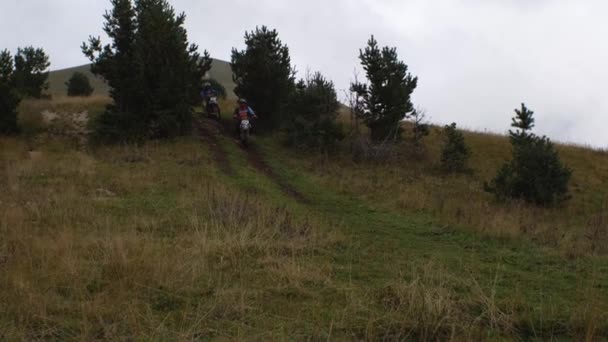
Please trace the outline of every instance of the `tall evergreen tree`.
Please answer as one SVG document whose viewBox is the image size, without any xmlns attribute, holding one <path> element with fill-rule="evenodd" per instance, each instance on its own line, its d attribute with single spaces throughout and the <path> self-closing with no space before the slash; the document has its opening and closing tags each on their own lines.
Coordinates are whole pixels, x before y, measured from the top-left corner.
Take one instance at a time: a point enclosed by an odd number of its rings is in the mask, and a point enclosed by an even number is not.
<svg viewBox="0 0 608 342">
<path fill-rule="evenodd" d="M 100 38 L 89 37 L 89 44 L 83 43 L 82 48 L 83 52 L 92 62 L 91 71 L 95 74 L 104 78 L 110 87 L 110 95 L 113 101 L 102 115 L 98 117 L 94 134 L 97 139 L 109 142 L 146 139 L 148 128 L 140 105 L 143 100 L 143 93 L 140 89 L 139 81 L 142 67 L 136 61 L 135 43 L 137 27 L 135 11 L 131 0 L 111 0 L 112 9 L 104 14 L 105 21 L 103 29 L 113 43 L 103 46 Z"/>
<path fill-rule="evenodd" d="M 188 44 L 186 31 L 184 27 L 185 17 L 184 13 L 177 15 L 166 0 L 117 0 L 112 0 L 113 9 L 104 15 L 105 21 L 104 30 L 112 41 L 111 45 L 102 46 L 100 39 L 91 37 L 88 44 L 83 44 L 83 53 L 93 61 L 92 71 L 106 79 L 111 87 L 111 94 L 114 102 L 99 119 L 97 129 L 98 138 L 110 141 L 139 140 L 149 138 L 163 138 L 185 134 L 190 130 L 192 117 L 191 106 L 196 100 L 195 95 L 201 86 L 202 78 L 211 66 L 211 60 L 207 52 L 201 58 L 197 46 Z"/>
<path fill-rule="evenodd" d="M 289 132 L 288 141 L 290 145 L 300 148 L 308 148 L 322 150 L 327 150 L 344 137 L 341 127 L 336 122 L 338 111 L 340 105 L 337 99 L 337 94 L 334 87 L 333 82 L 327 80 L 321 73 L 318 72 L 308 76 L 306 80 L 301 80 L 297 83 L 296 88 L 291 97 L 288 111 L 290 119 L 288 127 Z"/>
<path fill-rule="evenodd" d="M 368 45 L 364 50 L 360 50 L 360 61 L 365 71 L 369 84 L 355 83 L 351 84 L 351 90 L 357 94 L 362 108 L 358 108 L 359 115 L 371 130 L 371 139 L 378 141 L 399 137 L 401 132 L 400 123 L 406 116 L 414 110 L 411 100 L 411 95 L 417 86 L 418 78 L 411 75 L 408 71 L 408 67 L 404 62 L 399 60 L 396 48 L 385 47 L 380 48 L 376 40 L 373 36 L 368 40 Z"/>
<path fill-rule="evenodd" d="M 21 95 L 26 97 L 41 98 L 44 91 L 48 89 L 48 80 L 50 63 L 49 58 L 42 48 L 35 48 L 30 46 L 25 48 L 19 48 L 14 60 L 15 70 L 14 81 L 17 89 Z"/>
<path fill-rule="evenodd" d="M 19 131 L 17 123 L 17 108 L 20 102 L 20 98 L 14 87 L 14 70 L 13 59 L 9 51 L 5 50 L 0 52 L 0 134 L 13 134 Z"/>
<path fill-rule="evenodd" d="M 202 86 L 202 78 L 210 68 L 212 62 L 207 53 L 203 60 L 197 52 L 198 46 L 188 44 L 187 35 L 184 25 L 186 17 L 184 13 L 177 15 L 172 7 L 164 0 L 137 0 L 136 5 L 138 32 L 136 43 L 136 51 L 138 51 L 138 64 L 143 65 L 142 72 L 143 81 L 142 85 L 146 98 L 146 109 L 150 116 L 153 137 L 167 137 L 179 135 L 189 132 L 192 126 L 191 106 L 193 102 L 193 94 L 197 94 Z"/>
<path fill-rule="evenodd" d="M 250 32 L 246 32 L 245 37 L 246 49 L 241 51 L 233 48 L 232 52 L 231 65 L 233 73 L 233 77 L 236 84 L 235 92 L 239 97 L 246 98 L 260 115 L 260 124 L 269 129 L 275 129 L 285 122 L 284 112 L 290 95 L 295 87 L 295 71 L 292 67 L 288 47 L 282 43 L 276 30 L 269 30 L 265 25 Z"/>
</svg>

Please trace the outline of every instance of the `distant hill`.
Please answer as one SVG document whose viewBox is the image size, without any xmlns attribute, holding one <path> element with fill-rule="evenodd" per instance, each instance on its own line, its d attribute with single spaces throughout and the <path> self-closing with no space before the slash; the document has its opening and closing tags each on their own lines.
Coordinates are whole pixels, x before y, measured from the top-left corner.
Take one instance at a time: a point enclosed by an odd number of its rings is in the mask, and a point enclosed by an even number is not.
<svg viewBox="0 0 608 342">
<path fill-rule="evenodd" d="M 97 77 L 90 72 L 90 64 L 84 65 L 55 71 L 51 71 L 49 77 L 49 87 L 48 92 L 54 97 L 67 95 L 67 90 L 66 83 L 75 72 L 80 72 L 85 74 L 89 79 L 94 89 L 93 95 L 107 95 L 109 91 L 108 85 L 104 82 L 102 78 Z"/>
<path fill-rule="evenodd" d="M 213 60 L 212 68 L 209 73 L 211 77 L 215 79 L 223 85 L 226 89 L 229 94 L 227 95 L 231 96 L 233 95 L 233 91 L 236 85 L 233 81 L 232 76 L 233 76 L 231 66 L 230 68 L 230 63 L 222 60 L 214 59 Z"/>
<path fill-rule="evenodd" d="M 80 66 L 63 69 L 50 72 L 49 79 L 49 93 L 54 97 L 66 95 L 67 92 L 66 83 L 73 74 L 75 72 L 80 72 L 86 74 L 89 78 L 94 89 L 93 95 L 107 95 L 110 89 L 103 79 L 92 74 L 90 70 L 90 64 Z M 214 59 L 210 73 L 210 77 L 214 78 L 224 85 L 229 92 L 234 89 L 235 85 L 232 79 L 232 72 L 229 63 L 225 61 Z"/>
</svg>

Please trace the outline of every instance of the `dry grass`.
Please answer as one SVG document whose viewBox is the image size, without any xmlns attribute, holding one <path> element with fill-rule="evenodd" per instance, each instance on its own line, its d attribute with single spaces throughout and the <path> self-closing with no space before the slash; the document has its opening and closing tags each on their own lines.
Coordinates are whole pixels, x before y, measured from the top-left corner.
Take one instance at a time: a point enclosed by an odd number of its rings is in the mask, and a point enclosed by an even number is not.
<svg viewBox="0 0 608 342">
<path fill-rule="evenodd" d="M 2 271 L 0 298 L 0 329 L 7 339 L 118 339 L 131 337 L 191 339 L 198 334 L 232 336 L 233 332 L 221 330 L 226 321 L 238 324 L 242 317 L 260 314 L 261 300 L 271 292 L 291 291 L 297 294 L 313 284 L 331 282 L 331 266 L 315 256 L 339 240 L 339 235 L 311 221 L 295 218 L 287 209 L 262 204 L 262 200 L 223 185 L 219 182 L 207 156 L 196 143 L 176 143 L 172 145 L 105 149 L 94 154 L 58 149 L 61 145 L 42 149 L 36 154 L 29 153 L 26 145 L 15 140 L 2 139 L 2 185 L 0 192 L 0 267 Z"/>
<path fill-rule="evenodd" d="M 494 331 L 513 335 L 516 331 L 515 323 L 518 319 L 514 313 L 502 311 L 495 297 L 495 288 L 484 288 L 471 276 L 455 276 L 441 266 L 431 263 L 414 266 L 408 274 L 408 280 L 402 279 L 376 292 L 376 300 L 385 308 L 383 316 L 375 317 L 365 331 L 366 340 L 420 340 L 425 341 L 461 339 L 466 340 L 483 340 L 488 338 L 488 333 Z"/>
<path fill-rule="evenodd" d="M 353 264 L 340 262 L 344 254 L 356 253 L 358 242 L 350 241 L 341 233 L 344 229 L 306 211 L 295 210 L 261 188 L 253 192 L 233 185 L 218 171 L 207 150 L 191 139 L 171 143 L 105 148 L 89 152 L 78 151 L 61 141 L 51 141 L 33 152 L 24 141 L 1 138 L 0 199 L 0 276 L 0 339 L 119 340 L 131 339 L 186 340 L 213 338 L 271 340 L 275 339 L 460 340 L 481 340 L 502 336 L 561 336 L 565 331 L 543 331 L 539 323 L 546 318 L 548 327 L 566 323 L 568 336 L 590 336 L 590 341 L 604 333 L 606 313 L 594 281 L 580 285 L 586 290 L 571 319 L 550 321 L 559 315 L 550 311 L 551 303 L 536 310 L 523 297 L 497 298 L 495 282 L 482 281 L 473 273 L 462 275 L 439 262 L 406 261 L 406 268 L 393 275 L 395 265 L 383 264 L 386 280 L 364 278 L 354 282 Z"/>
<path fill-rule="evenodd" d="M 400 246 L 383 230 L 388 218 L 360 215 L 339 224 L 322 214 L 314 201 L 305 205 L 293 204 L 273 182 L 256 173 L 236 147 L 228 152 L 238 174 L 231 178 L 221 173 L 208 149 L 189 137 L 170 143 L 151 143 L 144 146 L 118 146 L 91 150 L 79 148 L 53 135 L 42 140 L 0 138 L 0 332 L 0 340 L 204 340 L 208 339 L 265 340 L 490 340 L 508 337 L 551 339 L 567 336 L 575 340 L 600 340 L 608 331 L 604 267 L 596 267 L 597 276 L 565 270 L 562 278 L 546 279 L 543 270 L 527 270 L 541 259 L 526 260 L 527 254 L 515 255 L 515 271 L 484 274 L 484 267 L 500 267 L 490 262 L 476 260 L 469 251 L 460 255 L 437 247 L 455 247 L 456 243 L 440 244 L 428 237 L 429 250 Z M 471 133 L 466 135 L 475 152 L 471 165 L 475 174 L 445 177 L 435 172 L 438 135 L 428 138 L 428 161 L 412 161 L 405 158 L 380 165 L 354 163 L 346 156 L 336 159 L 288 158 L 290 164 L 308 166 L 324 190 L 335 189 L 398 212 L 430 211 L 446 224 L 476 228 L 491 235 L 508 236 L 527 235 L 545 244 L 559 246 L 572 255 L 603 251 L 606 213 L 595 201 L 605 181 L 605 153 L 572 147 L 560 147 L 565 159 L 575 170 L 576 197 L 563 209 L 536 209 L 517 204 L 501 206 L 481 191 L 481 182 L 490 177 L 509 152 L 505 138 Z M 72 99 L 50 104 L 59 112 L 77 111 L 88 105 Z M 381 230 L 367 237 L 351 234 L 357 225 Z M 559 273 L 561 259 L 552 257 L 540 267 Z M 337 202 L 331 207 L 338 213 L 366 212 L 361 208 L 340 208 Z M 33 112 L 48 109 L 41 103 L 23 104 Z M 502 279 L 503 274 L 517 275 L 517 280 Z M 579 232 L 581 225 L 597 228 Z M 564 284 L 553 287 L 548 284 L 554 280 Z M 232 103 L 224 102 L 225 114 Z M 408 237 L 421 237 L 415 230 Z M 581 237 L 594 232 L 595 238 Z"/>
<path fill-rule="evenodd" d="M 19 107 L 18 123 L 22 131 L 27 138 L 31 149 L 37 144 L 47 142 L 50 137 L 61 137 L 66 138 L 78 145 L 82 146 L 86 144 L 88 136 L 90 119 L 101 113 L 111 101 L 107 96 L 92 96 L 90 97 L 59 97 L 52 100 L 45 100 L 27 99 L 22 102 Z"/>
<path fill-rule="evenodd" d="M 81 97 L 56 97 L 51 100 L 43 99 L 27 99 L 22 102 L 19 109 L 20 113 L 28 114 L 33 113 L 41 113 L 44 111 L 48 111 L 56 113 L 67 112 L 82 112 L 86 111 L 93 114 L 103 111 L 106 105 L 110 103 L 111 99 L 109 97 L 98 95 L 99 96 Z"/>
<path fill-rule="evenodd" d="M 438 166 L 441 144 L 440 132 L 435 128 L 426 141 L 426 152 L 423 158 L 411 156 L 409 144 L 400 145 L 396 158 L 389 162 L 375 163 L 355 163 L 348 152 L 337 156 L 331 160 L 312 156 L 304 159 L 305 167 L 316 174 L 321 182 L 339 191 L 370 200 L 380 206 L 404 212 L 431 212 L 447 225 L 473 228 L 488 235 L 500 237 L 515 237 L 526 236 L 544 245 L 556 247 L 571 256 L 593 253 L 606 254 L 608 249 L 608 152 L 576 146 L 557 145 L 564 162 L 574 171 L 571 183 L 571 200 L 557 208 L 538 208 L 525 203 L 515 202 L 505 204 L 496 202 L 492 196 L 484 192 L 483 183 L 492 179 L 501 164 L 510 158 L 510 145 L 505 136 L 471 132 L 465 132 L 466 141 L 471 147 L 473 154 L 469 164 L 472 172 L 466 174 L 446 175 L 441 173 Z"/>
</svg>

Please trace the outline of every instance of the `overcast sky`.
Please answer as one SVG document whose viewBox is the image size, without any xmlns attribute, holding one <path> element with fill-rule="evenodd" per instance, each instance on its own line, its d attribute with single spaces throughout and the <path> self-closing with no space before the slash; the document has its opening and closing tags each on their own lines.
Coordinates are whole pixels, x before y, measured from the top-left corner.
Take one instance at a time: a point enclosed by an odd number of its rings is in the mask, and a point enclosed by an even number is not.
<svg viewBox="0 0 608 342">
<path fill-rule="evenodd" d="M 187 12 L 187 27 L 191 41 L 210 51 L 214 58 L 229 60 L 231 47 L 243 48 L 243 33 L 259 24 L 278 29 L 283 42 L 290 47 L 292 60 L 302 75 L 307 69 L 320 71 L 335 82 L 337 89 L 346 89 L 358 67 L 357 53 L 372 33 L 384 45 L 397 46 L 400 57 L 409 65 L 411 72 L 419 77 L 419 85 L 414 94 L 415 105 L 425 108 L 434 123 L 444 124 L 454 121 L 466 128 L 506 132 L 514 109 L 523 101 L 536 112 L 537 132 L 558 140 L 608 148 L 608 97 L 606 93 L 608 78 L 608 1 L 603 0 L 246 0 L 170 0 L 176 10 Z M 0 48 L 8 48 L 14 52 L 18 46 L 32 45 L 43 47 L 51 57 L 53 70 L 87 63 L 78 46 L 90 35 L 102 35 L 102 14 L 109 6 L 109 0 L 1 0 L 0 25 Z"/>
</svg>

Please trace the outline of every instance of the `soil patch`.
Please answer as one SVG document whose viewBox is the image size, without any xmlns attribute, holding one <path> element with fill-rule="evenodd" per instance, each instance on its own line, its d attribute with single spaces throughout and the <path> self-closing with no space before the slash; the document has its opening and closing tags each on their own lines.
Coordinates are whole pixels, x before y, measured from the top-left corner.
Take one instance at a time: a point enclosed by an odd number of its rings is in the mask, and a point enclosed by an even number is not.
<svg viewBox="0 0 608 342">
<path fill-rule="evenodd" d="M 235 175 L 234 171 L 232 168 L 225 151 L 220 144 L 218 136 L 223 133 L 224 129 L 220 123 L 214 120 L 208 119 L 197 119 L 195 122 L 196 131 L 201 142 L 208 144 L 212 151 L 215 160 L 220 170 L 228 175 Z"/>
<path fill-rule="evenodd" d="M 263 156 L 256 147 L 251 144 L 246 149 L 248 155 L 248 159 L 251 165 L 260 172 L 264 174 L 279 186 L 284 193 L 290 197 L 301 203 L 308 203 L 309 201 L 303 194 L 298 191 L 291 185 L 283 179 L 268 165 Z"/>
</svg>

